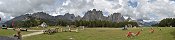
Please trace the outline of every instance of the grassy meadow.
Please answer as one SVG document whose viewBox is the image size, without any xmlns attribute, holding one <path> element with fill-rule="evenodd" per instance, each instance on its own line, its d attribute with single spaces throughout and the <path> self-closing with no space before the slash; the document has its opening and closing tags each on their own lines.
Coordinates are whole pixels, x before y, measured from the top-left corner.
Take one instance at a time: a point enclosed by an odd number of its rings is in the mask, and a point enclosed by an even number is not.
<svg viewBox="0 0 175 40">
<path fill-rule="evenodd" d="M 13 36 L 13 34 L 16 34 L 16 31 L 12 30 L 2 29 L 0 29 L 0 36 Z M 22 35 L 31 33 L 33 32 L 29 32 L 24 31 L 20 32 L 23 34 Z"/>
<path fill-rule="evenodd" d="M 65 32 L 55 33 L 51 35 L 46 34 L 42 34 L 28 37 L 24 37 L 23 40 L 174 40 L 175 38 L 175 28 L 167 27 L 162 27 L 158 28 L 156 27 L 154 28 L 155 32 L 153 33 L 151 33 L 149 32 L 151 28 L 147 27 L 148 28 L 129 28 L 129 30 L 122 30 L 118 28 L 86 28 L 85 30 L 81 30 L 78 32 Z M 141 30 L 142 29 L 144 30 L 140 32 L 142 33 L 138 36 L 133 37 L 129 38 L 125 36 L 128 34 L 126 33 L 130 31 L 135 33 Z M 158 30 L 161 29 L 163 30 Z"/>
</svg>

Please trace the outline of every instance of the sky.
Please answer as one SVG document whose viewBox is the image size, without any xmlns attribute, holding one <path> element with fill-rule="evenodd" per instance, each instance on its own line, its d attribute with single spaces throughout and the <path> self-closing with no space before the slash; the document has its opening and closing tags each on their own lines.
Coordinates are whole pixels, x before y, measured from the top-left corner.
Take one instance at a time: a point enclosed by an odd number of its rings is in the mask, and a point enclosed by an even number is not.
<svg viewBox="0 0 175 40">
<path fill-rule="evenodd" d="M 117 12 L 122 14 L 125 17 L 131 17 L 133 19 L 141 19 L 150 21 L 151 20 L 160 20 L 166 18 L 170 18 L 168 17 L 174 18 L 175 16 L 175 0 L 0 0 L 0 16 L 2 19 L 2 21 L 6 21 L 11 19 L 17 16 L 23 15 L 26 14 L 30 14 L 35 12 L 39 12 L 42 11 L 47 13 L 53 16 L 60 15 L 64 15 L 65 13 L 69 13 L 82 16 L 89 10 L 95 9 L 103 11 L 104 16 L 107 16 Z"/>
</svg>

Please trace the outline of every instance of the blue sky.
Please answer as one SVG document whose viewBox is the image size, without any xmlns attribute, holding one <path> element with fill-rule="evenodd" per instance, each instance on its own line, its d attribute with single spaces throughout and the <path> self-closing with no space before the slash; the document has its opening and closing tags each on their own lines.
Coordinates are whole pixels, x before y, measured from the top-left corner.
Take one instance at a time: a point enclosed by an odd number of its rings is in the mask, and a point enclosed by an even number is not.
<svg viewBox="0 0 175 40">
<path fill-rule="evenodd" d="M 42 11 L 49 13 L 49 14 L 54 16 L 59 15 L 63 15 L 68 12 L 72 14 L 83 16 L 86 11 L 94 9 L 94 8 L 98 10 L 102 10 L 104 15 L 107 16 L 113 13 L 117 12 L 121 13 L 126 17 L 133 17 L 131 18 L 136 19 L 153 20 L 160 20 L 164 18 L 173 17 L 175 17 L 175 0 L 0 0 L 0 16 L 4 21 L 9 20 L 17 16 L 26 14 L 27 13 L 31 13 L 35 12 Z"/>
</svg>

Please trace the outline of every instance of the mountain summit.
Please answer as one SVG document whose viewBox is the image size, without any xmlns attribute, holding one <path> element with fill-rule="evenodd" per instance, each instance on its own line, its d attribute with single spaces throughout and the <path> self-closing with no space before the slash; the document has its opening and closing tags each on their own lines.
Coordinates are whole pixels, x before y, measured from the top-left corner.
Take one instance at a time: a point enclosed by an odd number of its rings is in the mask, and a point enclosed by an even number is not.
<svg viewBox="0 0 175 40">
<path fill-rule="evenodd" d="M 123 22 L 125 20 L 123 16 L 122 17 L 121 13 L 114 13 L 110 15 L 107 17 L 104 16 L 102 11 L 99 10 L 98 12 L 96 9 L 91 10 L 87 11 L 83 17 L 78 16 L 74 17 L 76 16 L 73 14 L 67 13 L 64 15 L 52 16 L 44 12 L 35 12 L 37 13 L 23 15 L 16 17 L 13 19 L 6 22 L 4 23 L 7 24 L 11 24 L 12 20 L 13 21 L 25 20 L 33 18 L 36 19 L 49 20 L 54 22 L 58 20 L 65 20 L 69 21 L 82 20 L 91 21 L 98 20 L 102 20 L 114 22 Z"/>
<path fill-rule="evenodd" d="M 99 10 L 98 12 L 96 9 L 92 9 L 94 10 L 89 10 L 91 11 L 86 12 L 82 19 L 83 20 L 91 21 L 92 20 L 103 20 L 115 22 L 123 22 L 125 20 L 123 16 L 122 17 L 121 13 L 114 13 L 110 15 L 107 17 L 104 16 L 102 11 Z"/>
</svg>

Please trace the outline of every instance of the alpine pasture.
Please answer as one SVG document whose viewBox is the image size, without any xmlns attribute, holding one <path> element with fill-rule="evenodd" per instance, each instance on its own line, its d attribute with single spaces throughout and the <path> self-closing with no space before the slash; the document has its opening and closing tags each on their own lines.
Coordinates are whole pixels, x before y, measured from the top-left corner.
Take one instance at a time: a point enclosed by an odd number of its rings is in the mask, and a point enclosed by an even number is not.
<svg viewBox="0 0 175 40">
<path fill-rule="evenodd" d="M 150 32 L 151 28 L 152 27 L 145 27 L 141 28 L 141 27 L 139 28 L 128 28 L 128 30 L 123 30 L 120 28 L 85 28 L 85 30 L 79 30 L 79 32 L 63 32 L 55 33 L 51 35 L 45 34 L 36 35 L 27 37 L 23 37 L 23 40 L 174 40 L 175 38 L 175 28 L 171 27 L 153 27 L 154 31 L 155 29 L 154 33 L 152 33 Z M 139 35 L 138 36 L 128 37 L 127 38 L 127 33 L 130 32 L 136 33 L 137 32 L 141 30 L 142 29 L 143 29 Z"/>
</svg>

